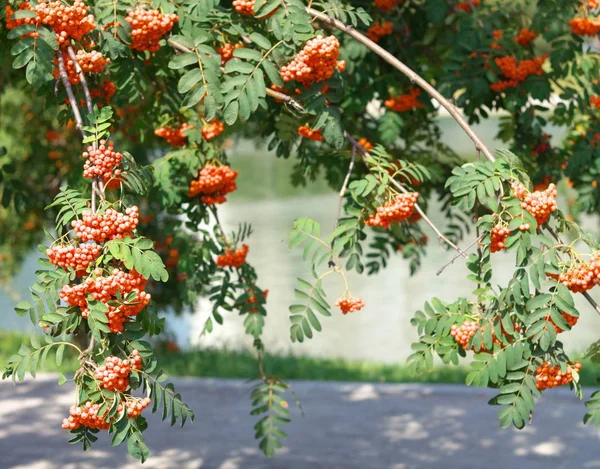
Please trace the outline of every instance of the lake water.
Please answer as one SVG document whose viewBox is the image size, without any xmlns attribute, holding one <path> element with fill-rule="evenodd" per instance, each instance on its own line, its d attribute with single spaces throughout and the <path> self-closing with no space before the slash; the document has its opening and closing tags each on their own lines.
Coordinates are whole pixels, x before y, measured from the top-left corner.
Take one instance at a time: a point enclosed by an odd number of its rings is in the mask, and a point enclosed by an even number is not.
<svg viewBox="0 0 600 469">
<path fill-rule="evenodd" d="M 325 232 L 332 226 L 337 206 L 337 195 L 320 182 L 309 188 L 289 189 L 288 178 L 293 162 L 258 153 L 241 144 L 232 150 L 232 165 L 240 170 L 239 189 L 221 209 L 221 217 L 228 230 L 245 221 L 253 223 L 254 232 L 249 241 L 250 247 L 249 260 L 257 269 L 260 287 L 269 289 L 267 324 L 264 339 L 267 349 L 273 352 L 336 358 L 357 359 L 391 363 L 404 360 L 410 353 L 410 344 L 418 337 L 409 321 L 417 309 L 433 296 L 449 301 L 470 293 L 472 286 L 465 278 L 467 270 L 459 259 L 438 278 L 435 271 L 454 256 L 435 241 L 435 234 L 429 232 L 430 245 L 420 271 L 410 278 L 407 263 L 398 257 L 392 259 L 386 270 L 375 276 L 350 274 L 349 281 L 353 295 L 363 297 L 366 307 L 359 312 L 343 316 L 335 311 L 332 318 L 322 318 L 323 331 L 304 344 L 292 344 L 289 338 L 289 319 L 288 306 L 294 299 L 295 279 L 300 276 L 307 277 L 307 266 L 302 262 L 300 250 L 289 252 L 286 237 L 295 219 L 305 216 L 318 220 Z M 168 326 L 182 346 L 221 347 L 236 349 L 251 347 L 251 339 L 245 335 L 241 317 L 234 313 L 227 317 L 223 326 L 217 326 L 211 335 L 199 338 L 210 307 L 207 301 L 200 300 L 194 313 L 176 317 L 168 315 Z M 27 297 L 27 289 L 32 281 L 37 255 L 32 254 L 9 290 L 0 290 L 0 311 L 2 315 L 2 329 L 21 329 L 31 327 L 27 318 L 18 318 L 12 310 L 15 303 Z M 600 327 L 600 318 L 585 301 L 578 301 L 582 316 L 574 331 L 563 338 L 568 349 L 581 350 L 598 337 L 596 332 Z M 452 121 L 442 118 L 441 123 L 446 141 L 462 154 L 473 152 L 470 142 Z M 495 261 L 497 284 L 504 284 L 510 274 L 513 263 L 512 255 L 496 254 Z M 500 145 L 493 140 L 497 123 L 489 122 L 475 129 L 492 148 Z M 333 302 L 343 291 L 343 286 L 336 277 L 326 285 L 329 299 Z M 431 203 L 429 213 L 434 222 L 439 218 L 439 210 Z M 597 230 L 598 220 L 589 218 L 586 227 Z"/>
</svg>

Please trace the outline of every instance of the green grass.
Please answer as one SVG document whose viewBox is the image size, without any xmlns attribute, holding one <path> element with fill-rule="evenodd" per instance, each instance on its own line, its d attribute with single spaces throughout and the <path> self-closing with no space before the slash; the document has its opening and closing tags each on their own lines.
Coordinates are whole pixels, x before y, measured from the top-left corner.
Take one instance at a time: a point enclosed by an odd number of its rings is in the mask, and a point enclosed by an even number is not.
<svg viewBox="0 0 600 469">
<path fill-rule="evenodd" d="M 464 383 L 467 373 L 467 367 L 436 366 L 431 373 L 416 375 L 412 374 L 403 362 L 391 365 L 336 359 L 323 359 L 304 357 L 266 355 L 264 359 L 265 371 L 269 374 L 274 374 L 290 380 L 345 381 L 403 383 L 419 382 L 426 383 Z M 171 376 L 237 378 L 255 378 L 257 374 L 256 358 L 253 353 L 213 349 L 170 352 L 158 349 L 157 356 L 161 368 Z M 22 332 L 0 331 L 0 369 L 3 369 L 9 357 L 17 352 L 25 336 Z M 65 357 L 60 370 L 55 364 L 53 354 L 49 355 L 44 371 L 70 373 L 74 372 L 77 367 L 77 359 L 68 349 L 65 353 Z M 580 374 L 581 381 L 584 386 L 598 386 L 597 378 L 600 374 L 600 364 L 582 360 L 583 368 Z"/>
</svg>

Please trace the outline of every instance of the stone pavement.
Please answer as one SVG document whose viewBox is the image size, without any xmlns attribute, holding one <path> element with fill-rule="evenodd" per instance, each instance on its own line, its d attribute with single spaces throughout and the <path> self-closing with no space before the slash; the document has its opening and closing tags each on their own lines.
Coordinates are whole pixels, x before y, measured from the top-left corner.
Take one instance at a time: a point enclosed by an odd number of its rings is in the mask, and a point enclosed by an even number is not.
<svg viewBox="0 0 600 469">
<path fill-rule="evenodd" d="M 521 431 L 499 429 L 496 417 L 497 409 L 486 405 L 491 393 L 462 386 L 437 385 L 292 382 L 307 414 L 303 418 L 296 411 L 293 421 L 285 430 L 289 436 L 285 448 L 268 461 L 257 450 L 252 428 L 256 419 L 249 416 L 249 384 L 240 380 L 227 380 L 185 378 L 173 380 L 177 389 L 196 413 L 196 424 L 173 429 L 148 412 L 150 427 L 145 436 L 152 453 L 144 468 L 177 469 L 506 469 L 577 469 L 600 468 L 600 430 L 580 423 L 586 408 L 566 390 L 547 391 L 539 405 L 532 425 Z M 72 386 L 57 387 L 57 376 L 45 374 L 14 388 L 11 382 L 0 382 L 0 469 L 17 468 L 43 469 L 138 468 L 139 464 L 127 456 L 125 448 L 111 448 L 105 438 L 100 438 L 93 450 L 84 453 L 79 446 L 67 444 L 68 434 L 60 429 L 60 424 L 72 402 Z"/>
</svg>

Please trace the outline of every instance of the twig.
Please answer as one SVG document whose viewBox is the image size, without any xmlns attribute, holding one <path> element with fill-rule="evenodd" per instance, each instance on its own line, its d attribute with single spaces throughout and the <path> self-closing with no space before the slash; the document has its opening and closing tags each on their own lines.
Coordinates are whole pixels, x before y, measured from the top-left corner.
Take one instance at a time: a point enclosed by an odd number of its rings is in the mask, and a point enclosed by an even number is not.
<svg viewBox="0 0 600 469">
<path fill-rule="evenodd" d="M 339 199 L 335 222 L 334 227 L 334 231 L 338 227 L 343 200 L 345 195 L 348 183 L 354 167 L 355 161 L 356 149 L 353 145 L 352 147 L 351 160 L 341 189 L 339 193 Z"/>
<path fill-rule="evenodd" d="M 292 98 L 288 95 L 284 93 L 280 92 L 267 88 L 266 90 L 266 94 L 274 98 L 282 101 L 290 105 L 300 112 L 305 112 L 305 108 L 297 101 Z"/>
<path fill-rule="evenodd" d="M 437 276 L 441 275 L 445 269 L 455 262 L 455 260 L 459 258 L 463 252 L 466 252 L 477 243 L 479 243 L 483 237 L 485 235 L 483 234 L 479 236 L 469 245 L 462 251 L 457 254 L 448 262 L 439 269 L 436 273 Z"/>
<path fill-rule="evenodd" d="M 71 106 L 75 121 L 76 127 L 81 133 L 84 139 L 87 136 L 83 130 L 83 123 L 82 119 L 71 84 L 70 83 L 66 72 L 63 55 L 60 49 L 57 52 L 57 57 L 59 72 L 59 77 L 62 83 L 65 88 Z"/>
<path fill-rule="evenodd" d="M 328 23 L 343 32 L 347 34 L 374 52 L 399 71 L 409 78 L 411 82 L 415 83 L 423 89 L 443 107 L 444 107 L 470 138 L 473 142 L 476 149 L 480 150 L 489 161 L 495 161 L 495 158 L 479 137 L 460 114 L 457 108 L 449 101 L 445 98 L 430 84 L 413 70 L 377 44 L 350 26 L 319 11 L 307 7 L 305 11 L 322 21 Z"/>
<path fill-rule="evenodd" d="M 427 216 L 420 206 L 416 203 L 414 204 L 415 209 L 421 216 L 424 222 L 428 224 L 436 234 L 439 240 L 444 242 L 455 250 L 466 259 L 467 255 L 455 244 L 444 235 Z M 364 159 L 370 156 L 368 152 L 347 132 L 345 132 L 344 135 L 347 141 L 348 141 L 360 152 Z M 411 192 L 395 180 L 391 178 L 390 182 L 401 192 L 408 195 Z"/>
</svg>

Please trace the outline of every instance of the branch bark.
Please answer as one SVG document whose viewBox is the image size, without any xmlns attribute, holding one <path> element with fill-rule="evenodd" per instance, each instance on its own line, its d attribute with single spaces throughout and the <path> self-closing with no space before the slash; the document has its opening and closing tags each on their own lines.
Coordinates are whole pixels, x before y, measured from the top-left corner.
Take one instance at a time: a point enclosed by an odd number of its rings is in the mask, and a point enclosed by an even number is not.
<svg viewBox="0 0 600 469">
<path fill-rule="evenodd" d="M 64 62 L 64 57 L 62 52 L 59 48 L 57 51 L 57 57 L 59 73 L 59 78 L 63 85 L 67 94 L 71 108 L 75 119 L 76 127 L 81 133 L 84 139 L 87 136 L 83 130 L 83 121 L 79 109 L 77 105 L 76 98 L 71 85 L 69 81 Z"/>
<path fill-rule="evenodd" d="M 479 137 L 473 130 L 462 116 L 457 108 L 443 96 L 428 82 L 409 67 L 377 44 L 353 28 L 338 20 L 330 17 L 326 14 L 307 6 L 306 11 L 319 20 L 329 24 L 339 30 L 347 34 L 359 42 L 378 55 L 387 62 L 423 89 L 443 107 L 444 107 L 465 132 L 474 143 L 476 150 L 481 151 L 488 160 L 492 162 L 496 159 Z"/>
</svg>

